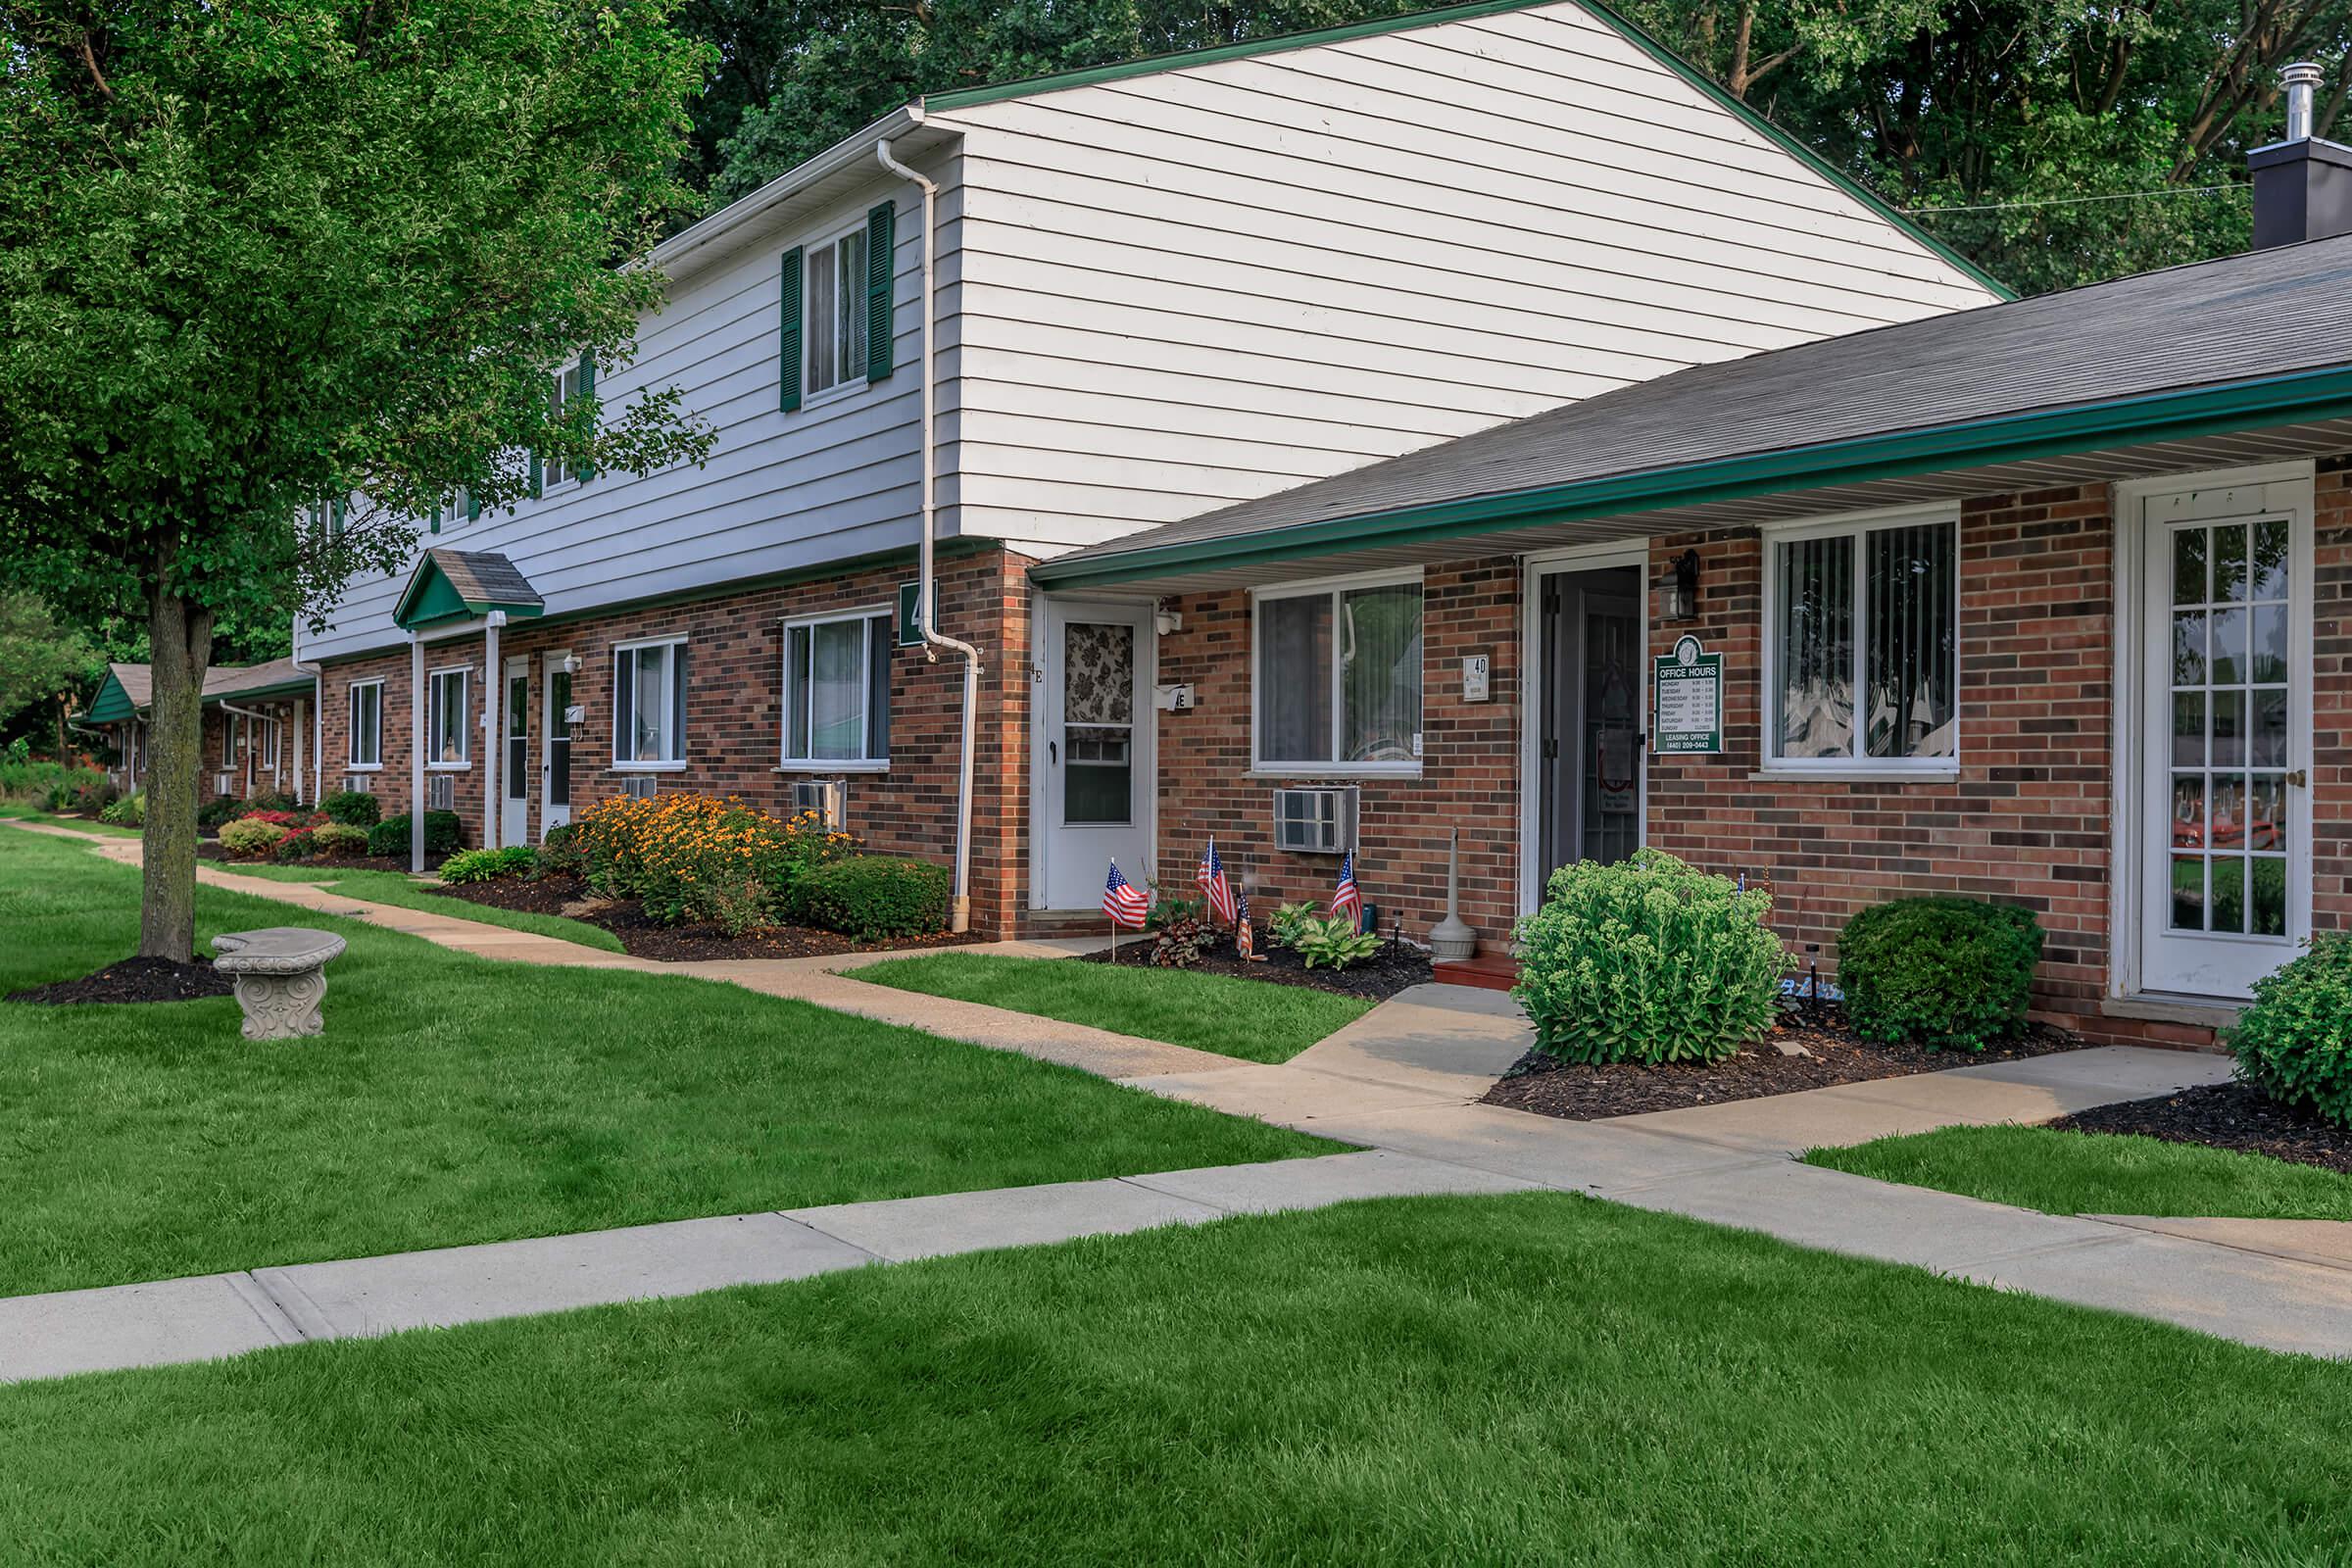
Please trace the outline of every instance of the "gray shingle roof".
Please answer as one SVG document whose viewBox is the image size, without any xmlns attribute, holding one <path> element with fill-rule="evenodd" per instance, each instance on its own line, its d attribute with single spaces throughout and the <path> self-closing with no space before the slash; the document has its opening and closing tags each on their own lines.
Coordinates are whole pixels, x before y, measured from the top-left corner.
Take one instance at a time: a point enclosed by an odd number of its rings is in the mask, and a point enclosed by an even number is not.
<svg viewBox="0 0 2352 1568">
<path fill-rule="evenodd" d="M 1306 524 L 1329 523 L 1808 447 L 2352 364 L 2352 235 L 2267 250 L 1846 335 L 1676 372 L 1324 479 L 1058 557 L 1034 570 L 1042 581 L 1085 572 L 1141 552 L 1240 541 Z"/>
<path fill-rule="evenodd" d="M 493 552 L 466 552 L 439 547 L 427 553 L 459 595 L 468 603 L 543 607 L 545 600 L 506 555 Z"/>
</svg>

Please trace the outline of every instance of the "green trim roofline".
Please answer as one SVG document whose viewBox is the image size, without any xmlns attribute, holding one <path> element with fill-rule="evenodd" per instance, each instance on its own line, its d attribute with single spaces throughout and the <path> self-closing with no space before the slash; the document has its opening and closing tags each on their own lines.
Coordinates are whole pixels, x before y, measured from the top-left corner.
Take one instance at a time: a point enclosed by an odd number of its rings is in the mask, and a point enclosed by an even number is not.
<svg viewBox="0 0 2352 1568">
<path fill-rule="evenodd" d="M 2352 366 L 2063 407 L 1504 493 L 1091 557 L 1065 557 L 1032 567 L 1032 580 L 1054 589 L 1095 588 L 1204 567 L 1218 568 L 1432 542 L 1517 527 L 1575 521 L 2033 459 L 2352 416 Z"/>
<path fill-rule="evenodd" d="M 1464 4 L 1203 48 L 1151 56 L 1046 75 L 927 95 L 920 101 L 923 111 L 942 113 L 1117 80 L 1557 4 L 1563 0 L 1473 0 Z M 2004 301 L 2016 298 L 2016 292 L 1903 216 L 1901 212 L 1789 133 L 1718 85 L 1643 28 L 1599 0 L 1572 0 L 1738 119 L 1909 237 Z"/>
</svg>

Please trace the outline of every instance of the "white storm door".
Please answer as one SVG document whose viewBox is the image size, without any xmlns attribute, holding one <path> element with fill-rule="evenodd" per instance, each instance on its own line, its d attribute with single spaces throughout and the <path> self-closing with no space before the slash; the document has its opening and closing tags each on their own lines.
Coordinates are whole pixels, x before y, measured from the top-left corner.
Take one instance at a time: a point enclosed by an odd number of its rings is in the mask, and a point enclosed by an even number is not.
<svg viewBox="0 0 2352 1568">
<path fill-rule="evenodd" d="M 528 809 L 533 781 L 529 766 L 529 659 L 517 657 L 505 661 L 506 682 L 502 769 L 501 845 L 515 846 L 528 844 Z"/>
<path fill-rule="evenodd" d="M 573 725 L 571 718 L 573 677 L 568 654 L 558 652 L 544 656 L 542 677 L 543 715 L 541 729 L 543 740 L 541 835 L 543 843 L 548 832 L 569 823 L 571 815 L 571 787 L 570 768 Z"/>
<path fill-rule="evenodd" d="M 2253 983 L 2290 958 L 2311 932 L 2312 560 L 2310 491 L 2308 479 L 2153 495 L 2143 501 L 2141 785 L 2136 806 L 2140 850 L 2140 987 L 2145 991 L 2226 999 L 2245 999 Z"/>
<path fill-rule="evenodd" d="M 1043 907 L 1079 910 L 1100 906 L 1109 864 L 1115 859 L 1127 879 L 1142 889 L 1151 873 L 1151 819 L 1154 780 L 1149 676 L 1152 631 L 1149 606 L 1094 605 L 1048 600 L 1046 608 L 1038 700 L 1038 779 L 1036 826 L 1041 834 Z"/>
</svg>

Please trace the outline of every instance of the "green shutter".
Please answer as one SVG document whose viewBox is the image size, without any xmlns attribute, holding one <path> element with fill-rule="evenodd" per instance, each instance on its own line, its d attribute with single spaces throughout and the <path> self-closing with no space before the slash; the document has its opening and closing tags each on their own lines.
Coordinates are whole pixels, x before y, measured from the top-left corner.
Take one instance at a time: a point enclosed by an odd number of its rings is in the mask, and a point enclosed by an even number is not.
<svg viewBox="0 0 2352 1568">
<path fill-rule="evenodd" d="M 802 406 L 803 378 L 804 249 L 796 246 L 783 254 L 781 268 L 780 328 L 779 335 L 780 409 L 789 414 Z"/>
<path fill-rule="evenodd" d="M 895 279 L 895 204 L 886 202 L 868 210 L 866 232 L 866 296 L 868 350 L 867 380 L 872 383 L 887 379 L 893 370 L 895 349 L 894 313 Z"/>
<path fill-rule="evenodd" d="M 578 372 L 578 396 L 585 401 L 593 396 L 595 374 L 595 365 L 591 355 L 584 352 L 580 359 Z M 579 467 L 579 478 L 583 483 L 595 478 L 596 471 L 592 459 L 584 459 Z"/>
<path fill-rule="evenodd" d="M 528 484 L 530 496 L 534 499 L 540 498 L 542 490 L 542 460 L 538 451 L 534 450 L 529 453 L 528 464 Z"/>
<path fill-rule="evenodd" d="M 332 502 L 330 517 L 330 533 L 339 537 L 344 531 L 346 520 L 346 502 L 340 498 Z"/>
<path fill-rule="evenodd" d="M 478 520 L 481 511 L 481 505 L 478 496 L 472 488 L 467 486 L 467 517 L 469 521 Z"/>
<path fill-rule="evenodd" d="M 431 513 L 429 527 L 430 532 L 437 535 L 441 530 L 443 510 L 436 506 Z"/>
</svg>

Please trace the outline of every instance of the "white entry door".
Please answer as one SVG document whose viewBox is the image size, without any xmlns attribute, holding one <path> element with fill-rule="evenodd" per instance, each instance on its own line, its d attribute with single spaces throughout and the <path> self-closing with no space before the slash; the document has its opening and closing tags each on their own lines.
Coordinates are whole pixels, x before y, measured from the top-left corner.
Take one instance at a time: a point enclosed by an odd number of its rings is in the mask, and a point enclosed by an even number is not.
<svg viewBox="0 0 2352 1568">
<path fill-rule="evenodd" d="M 2312 557 L 2310 480 L 2297 477 L 2142 496 L 2141 787 L 2135 809 L 2140 840 L 2140 989 L 2229 1000 L 2246 998 L 2253 982 L 2290 958 L 2311 931 Z"/>
<path fill-rule="evenodd" d="M 1109 863 L 1115 858 L 1126 878 L 1141 888 L 1152 871 L 1152 817 L 1154 771 L 1150 681 L 1152 636 L 1150 606 L 1047 601 L 1036 684 L 1037 813 L 1041 869 L 1039 906 L 1056 909 L 1087 909 L 1100 905 Z"/>
<path fill-rule="evenodd" d="M 529 768 L 529 659 L 518 657 L 505 661 L 505 751 L 501 760 L 503 788 L 500 843 L 511 846 L 527 844 L 529 808 L 533 780 Z"/>
<path fill-rule="evenodd" d="M 571 814 L 570 773 L 573 722 L 571 657 L 566 652 L 544 655 L 541 686 L 543 706 L 542 731 L 544 755 L 541 761 L 542 796 L 541 838 L 554 829 L 568 824 Z"/>
</svg>

